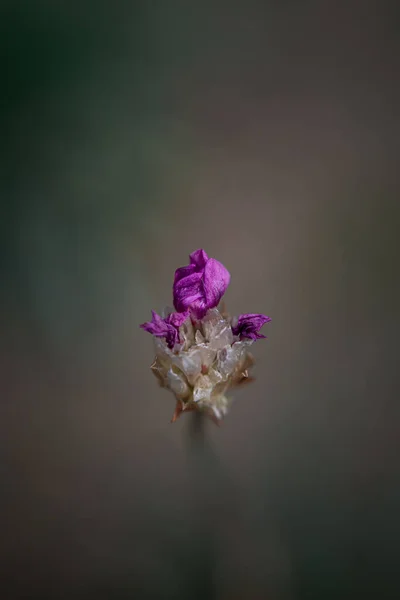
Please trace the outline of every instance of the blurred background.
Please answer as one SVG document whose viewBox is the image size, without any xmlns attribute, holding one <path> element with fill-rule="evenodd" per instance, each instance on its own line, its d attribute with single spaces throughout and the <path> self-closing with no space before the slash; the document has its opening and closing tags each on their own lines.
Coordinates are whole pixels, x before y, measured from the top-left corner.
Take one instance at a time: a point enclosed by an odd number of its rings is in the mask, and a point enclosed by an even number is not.
<svg viewBox="0 0 400 600">
<path fill-rule="evenodd" d="M 243 1 L 1 1 L 0 15 L 1 111 L 0 115 L 1 365 L 0 442 L 1 504 L 0 579 L 3 599 L 151 599 L 288 600 L 344 598 L 396 598 L 398 593 L 399 491 L 398 347 L 399 313 L 399 46 L 394 2 Z M 254 345 L 256 382 L 240 391 L 221 429 L 207 424 L 203 458 L 194 453 L 191 414 L 170 425 L 175 399 L 159 387 L 149 368 L 153 358 L 152 338 L 137 326 L 171 302 L 173 273 L 200 246 L 231 272 L 231 284 L 225 297 L 230 313 L 261 312 L 273 317 L 265 340 Z"/>
</svg>

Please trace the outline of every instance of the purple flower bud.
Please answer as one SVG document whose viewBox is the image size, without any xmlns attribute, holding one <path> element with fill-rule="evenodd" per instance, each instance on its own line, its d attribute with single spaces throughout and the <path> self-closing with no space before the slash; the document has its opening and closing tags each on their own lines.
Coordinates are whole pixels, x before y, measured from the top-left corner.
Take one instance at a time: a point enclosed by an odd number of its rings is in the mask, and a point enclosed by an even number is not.
<svg viewBox="0 0 400 600">
<path fill-rule="evenodd" d="M 175 273 L 173 288 L 174 306 L 178 312 L 182 312 L 190 308 L 197 318 L 202 318 L 208 309 L 216 307 L 228 287 L 230 279 L 230 275 L 226 268 L 218 261 L 212 258 L 209 258 L 204 250 L 200 249 L 190 254 L 190 264 L 184 267 L 178 268 Z"/>
<path fill-rule="evenodd" d="M 270 322 L 271 318 L 262 314 L 241 314 L 237 319 L 237 324 L 232 326 L 232 330 L 234 335 L 239 335 L 241 339 L 243 338 L 247 338 L 255 340 L 267 337 L 262 334 L 258 333 L 262 326 L 266 323 Z"/>
<path fill-rule="evenodd" d="M 165 339 L 169 348 L 172 349 L 176 343 L 180 342 L 179 333 L 179 328 L 188 317 L 189 315 L 188 311 L 181 313 L 172 313 L 164 319 L 158 315 L 155 311 L 152 311 L 152 321 L 144 323 L 139 326 L 156 337 L 166 338 Z"/>
</svg>

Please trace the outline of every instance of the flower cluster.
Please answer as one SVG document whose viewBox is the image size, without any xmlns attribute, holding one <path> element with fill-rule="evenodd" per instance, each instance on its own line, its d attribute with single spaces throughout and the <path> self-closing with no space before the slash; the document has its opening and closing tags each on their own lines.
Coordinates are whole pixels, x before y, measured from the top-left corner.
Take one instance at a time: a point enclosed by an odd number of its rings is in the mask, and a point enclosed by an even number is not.
<svg viewBox="0 0 400 600">
<path fill-rule="evenodd" d="M 230 275 L 226 268 L 217 260 L 208 257 L 204 250 L 200 249 L 190 254 L 190 265 L 176 269 L 173 287 L 173 299 L 176 312 L 168 310 L 163 317 L 152 311 L 152 321 L 144 323 L 140 326 L 155 337 L 156 357 L 151 368 L 162 386 L 171 390 L 177 399 L 176 409 L 172 421 L 176 420 L 183 411 L 199 410 L 204 411 L 218 423 L 228 411 L 229 401 L 225 394 L 229 389 L 250 379 L 248 372 L 254 361 L 248 349 L 254 341 L 266 337 L 259 332 L 262 326 L 272 319 L 262 314 L 243 314 L 233 319 L 217 307 L 230 282 Z"/>
</svg>

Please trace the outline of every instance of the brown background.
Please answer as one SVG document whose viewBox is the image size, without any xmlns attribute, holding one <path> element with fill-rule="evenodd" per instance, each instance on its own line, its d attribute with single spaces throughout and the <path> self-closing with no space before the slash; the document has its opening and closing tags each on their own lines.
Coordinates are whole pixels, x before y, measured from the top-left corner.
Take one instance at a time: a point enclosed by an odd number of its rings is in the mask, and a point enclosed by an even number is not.
<svg viewBox="0 0 400 600">
<path fill-rule="evenodd" d="M 387 2 L 307 2 L 186 3 L 2 2 L 0 14 L 0 57 L 5 88 L 1 116 L 1 230 L 3 286 L 1 320 L 1 515 L 0 570 L 5 599 L 168 598 L 272 599 L 396 597 L 399 528 L 398 397 L 393 390 L 397 379 L 399 315 L 398 268 L 399 181 L 398 46 L 394 7 Z M 137 326 L 170 303 L 173 271 L 187 262 L 187 254 L 200 247 L 227 266 L 232 280 L 225 298 L 231 313 L 262 312 L 272 316 L 267 339 L 255 345 L 257 382 L 240 392 L 221 429 L 207 425 L 205 455 L 199 458 L 190 443 L 190 417 L 170 426 L 174 399 L 158 387 L 149 370 L 153 354 L 151 338 Z"/>
</svg>

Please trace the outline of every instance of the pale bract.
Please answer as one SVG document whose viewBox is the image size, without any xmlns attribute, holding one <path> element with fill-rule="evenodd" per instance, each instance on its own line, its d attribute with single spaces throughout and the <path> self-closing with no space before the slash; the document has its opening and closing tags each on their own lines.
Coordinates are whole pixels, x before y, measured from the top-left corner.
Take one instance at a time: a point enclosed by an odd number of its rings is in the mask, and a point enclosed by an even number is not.
<svg viewBox="0 0 400 600">
<path fill-rule="evenodd" d="M 156 356 L 152 368 L 161 385 L 171 391 L 177 399 L 177 409 L 174 416 L 176 419 L 183 410 L 200 410 L 206 412 L 217 421 L 221 420 L 228 411 L 230 400 L 226 395 L 229 390 L 248 379 L 248 369 L 254 362 L 249 350 L 253 340 L 248 339 L 240 340 L 238 336 L 233 336 L 230 318 L 221 314 L 216 307 L 208 310 L 201 320 L 188 317 L 179 329 L 180 342 L 171 349 L 164 338 L 154 338 Z"/>
</svg>

